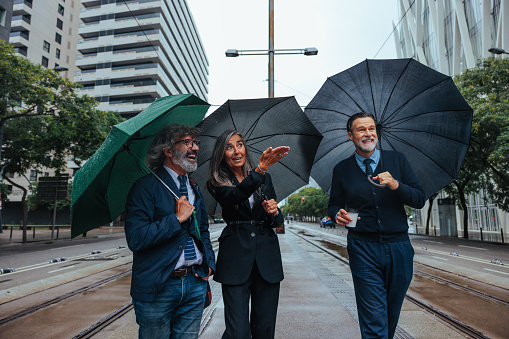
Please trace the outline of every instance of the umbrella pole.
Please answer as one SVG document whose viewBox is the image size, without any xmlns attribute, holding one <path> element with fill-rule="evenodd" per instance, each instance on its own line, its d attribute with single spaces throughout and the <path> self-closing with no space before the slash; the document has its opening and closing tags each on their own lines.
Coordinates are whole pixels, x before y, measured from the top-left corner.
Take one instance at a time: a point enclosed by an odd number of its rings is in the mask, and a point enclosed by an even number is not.
<svg viewBox="0 0 509 339">
<path fill-rule="evenodd" d="M 127 148 L 126 147 L 126 151 L 136 160 L 141 164 L 161 182 L 174 197 L 178 200 L 179 198 L 159 176 L 154 172 L 142 161 L 133 153 Z M 197 221 L 197 217 L 196 210 L 193 210 L 192 214 L 192 218 L 195 228 L 198 239 L 201 239 L 201 236 L 199 228 Z"/>
<path fill-rule="evenodd" d="M 374 181 L 373 181 L 372 177 L 373 177 L 372 175 L 368 175 L 367 179 L 373 186 L 381 188 L 383 188 L 387 186 L 384 184 L 379 184 Z M 382 154 L 382 150 L 381 137 L 379 139 L 380 158 L 381 173 L 382 172 L 384 172 L 384 167 Z M 378 133 L 379 131 L 379 129 L 377 125 L 377 134 L 377 135 L 381 135 Z"/>
<path fill-rule="evenodd" d="M 125 149 L 129 155 L 139 162 L 143 167 L 155 176 L 167 189 L 176 199 L 179 199 L 179 196 L 172 191 L 166 183 L 149 168 L 146 165 L 143 161 L 136 156 L 136 154 L 132 153 L 130 149 L 129 148 L 125 148 Z"/>
</svg>

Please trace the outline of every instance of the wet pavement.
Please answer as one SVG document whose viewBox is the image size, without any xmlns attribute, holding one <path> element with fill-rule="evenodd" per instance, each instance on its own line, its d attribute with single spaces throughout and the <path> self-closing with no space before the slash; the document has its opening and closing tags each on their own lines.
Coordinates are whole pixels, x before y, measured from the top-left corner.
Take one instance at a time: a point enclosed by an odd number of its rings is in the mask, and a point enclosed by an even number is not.
<svg viewBox="0 0 509 339">
<path fill-rule="evenodd" d="M 329 256 L 291 232 L 287 231 L 285 235 L 279 235 L 285 278 L 282 282 L 276 329 L 276 338 L 361 338 L 357 319 L 354 292 L 348 265 Z M 405 301 L 399 323 L 399 338 L 460 338 L 464 337 L 428 313 L 411 303 Z M 204 313 L 200 338 L 220 338 L 224 330 L 224 306 L 222 302 L 220 285 L 212 281 L 213 302 Z M 138 335 L 138 327 L 135 322 L 134 312 L 130 311 L 117 322 L 96 336 L 96 338 L 135 339 Z M 0 246 L 16 248 L 21 246 L 21 231 L 14 231 L 12 240 L 8 229 L 0 234 Z M 120 227 L 104 227 L 88 233 L 87 237 L 101 237 L 124 232 Z M 35 242 L 48 242 L 51 238 L 51 230 L 44 231 L 37 229 Z M 70 230 L 60 230 L 59 241 L 70 240 Z M 342 233 L 341 229 L 330 232 Z M 29 241 L 33 234 L 29 231 Z"/>
</svg>

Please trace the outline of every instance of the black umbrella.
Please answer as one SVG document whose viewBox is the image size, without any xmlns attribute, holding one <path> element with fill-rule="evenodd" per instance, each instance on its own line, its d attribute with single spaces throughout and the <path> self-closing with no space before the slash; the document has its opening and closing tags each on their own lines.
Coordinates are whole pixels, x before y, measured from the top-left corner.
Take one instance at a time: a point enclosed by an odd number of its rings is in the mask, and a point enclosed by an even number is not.
<svg viewBox="0 0 509 339">
<path fill-rule="evenodd" d="M 253 162 L 257 164 L 261 153 L 269 147 L 290 146 L 289 154 L 269 169 L 274 184 L 277 197 L 280 201 L 307 183 L 316 151 L 322 139 L 321 135 L 309 120 L 297 103 L 294 97 L 282 97 L 278 98 L 235 100 L 229 100 L 220 107 L 198 125 L 202 130 L 199 136 L 201 142 L 198 157 L 198 169 L 191 175 L 201 188 L 204 196 L 207 213 L 211 216 L 221 213 L 220 208 L 206 188 L 206 182 L 208 178 L 209 164 L 215 142 L 218 136 L 226 130 L 234 129 L 240 132 L 243 136 Z"/>
<path fill-rule="evenodd" d="M 427 198 L 454 180 L 458 173 L 469 144 L 471 126 L 473 111 L 463 98 L 450 77 L 434 70 L 412 59 L 394 59 L 392 60 L 366 60 L 340 73 L 328 78 L 322 87 L 305 109 L 306 114 L 322 134 L 324 138 L 317 152 L 311 174 L 324 191 L 329 192 L 331 184 L 333 167 L 340 161 L 352 155 L 355 150 L 353 143 L 349 141 L 346 130 L 346 124 L 349 117 L 358 112 L 368 112 L 374 114 L 380 146 L 385 150 L 395 150 L 404 154 L 422 185 Z"/>
</svg>

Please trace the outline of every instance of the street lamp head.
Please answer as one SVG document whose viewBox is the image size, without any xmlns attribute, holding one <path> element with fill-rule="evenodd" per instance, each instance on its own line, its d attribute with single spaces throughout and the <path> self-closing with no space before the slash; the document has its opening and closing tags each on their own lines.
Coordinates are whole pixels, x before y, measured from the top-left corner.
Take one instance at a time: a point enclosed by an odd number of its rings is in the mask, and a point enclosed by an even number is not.
<svg viewBox="0 0 509 339">
<path fill-rule="evenodd" d="M 309 56 L 314 56 L 318 54 L 318 49 L 314 47 L 308 47 L 310 48 L 305 48 L 304 51 L 304 55 Z"/>
<path fill-rule="evenodd" d="M 236 49 L 229 49 L 225 52 L 227 58 L 228 57 L 238 57 L 239 55 L 239 51 Z"/>
<path fill-rule="evenodd" d="M 505 49 L 500 48 L 492 47 L 494 48 L 490 48 L 488 51 L 495 54 L 509 54 L 509 53 L 504 50 Z"/>
</svg>

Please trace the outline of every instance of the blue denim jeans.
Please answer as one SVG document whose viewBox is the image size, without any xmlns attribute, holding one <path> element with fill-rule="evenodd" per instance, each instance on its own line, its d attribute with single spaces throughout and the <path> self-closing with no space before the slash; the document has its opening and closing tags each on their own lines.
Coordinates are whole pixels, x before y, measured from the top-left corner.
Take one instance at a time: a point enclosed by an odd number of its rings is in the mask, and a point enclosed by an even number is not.
<svg viewBox="0 0 509 339">
<path fill-rule="evenodd" d="M 402 305 L 413 275 L 413 261 L 414 251 L 410 241 L 406 241 L 390 243 L 369 242 L 353 239 L 348 239 L 348 250 L 350 267 L 353 279 L 360 327 L 362 338 L 393 338 L 397 325 Z"/>
<path fill-rule="evenodd" d="M 206 288 L 207 284 L 205 280 L 195 277 L 193 273 L 180 278 L 170 278 L 165 287 L 157 296 L 153 302 L 146 302 L 133 299 L 133 303 L 136 316 L 136 321 L 139 326 L 139 338 L 153 339 L 160 338 L 169 339 L 167 338 L 183 339 L 198 338 L 201 320 L 204 307 Z"/>
</svg>

